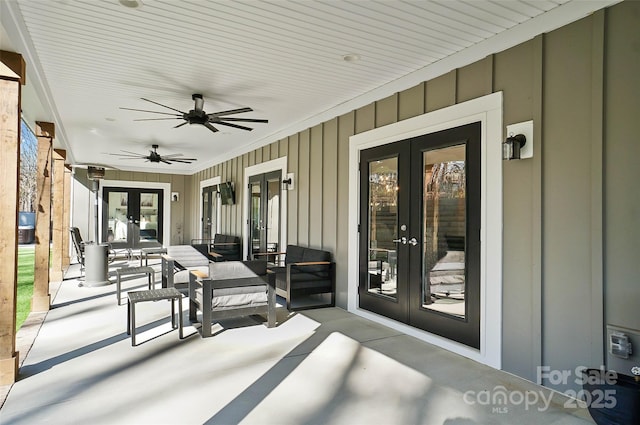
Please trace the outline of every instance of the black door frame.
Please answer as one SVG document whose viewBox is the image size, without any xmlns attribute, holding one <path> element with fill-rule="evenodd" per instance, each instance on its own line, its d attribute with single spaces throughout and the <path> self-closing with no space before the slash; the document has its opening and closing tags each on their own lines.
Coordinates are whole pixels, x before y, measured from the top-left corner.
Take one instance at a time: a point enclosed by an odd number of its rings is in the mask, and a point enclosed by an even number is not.
<svg viewBox="0 0 640 425">
<path fill-rule="evenodd" d="M 476 122 L 360 151 L 360 204 L 359 303 L 359 307 L 464 344 L 474 348 L 480 348 L 480 287 L 480 283 L 481 159 L 481 122 Z M 398 238 L 404 236 L 408 238 L 415 237 L 420 241 L 423 233 L 421 220 L 423 179 L 422 160 L 424 151 L 462 144 L 466 144 L 467 189 L 466 202 L 467 219 L 466 228 L 466 264 L 465 319 L 459 318 L 422 307 L 422 242 L 413 247 L 408 244 L 397 244 L 397 295 L 395 299 L 368 291 L 368 249 L 369 245 L 368 224 L 369 209 L 363 206 L 368 205 L 369 174 L 367 164 L 372 161 L 398 156 L 398 180 L 400 188 L 398 195 Z M 400 231 L 400 224 L 409 223 L 409 235 Z M 419 193 L 420 202 L 411 202 L 411 193 Z"/>
<path fill-rule="evenodd" d="M 108 194 L 112 192 L 128 192 L 127 211 L 128 216 L 127 243 L 113 243 L 113 248 L 123 248 L 138 249 L 145 246 L 156 246 L 163 245 L 164 231 L 164 189 L 158 188 L 144 188 L 120 186 L 102 186 L 102 233 L 101 240 L 106 243 L 108 236 L 108 217 L 109 213 L 108 202 Z M 158 194 L 157 226 L 156 233 L 157 242 L 141 242 L 140 237 L 140 196 L 145 193 Z"/>
<path fill-rule="evenodd" d="M 260 196 L 260 227 L 257 231 L 261 234 L 259 235 L 260 245 L 257 252 L 265 253 L 269 251 L 267 243 L 268 230 L 266 224 L 268 221 L 268 182 L 274 179 L 278 180 L 279 193 L 278 200 L 279 204 L 278 231 L 278 245 L 280 244 L 281 236 L 281 228 L 282 222 L 281 218 L 282 212 L 282 188 L 281 184 L 282 178 L 282 173 L 281 169 L 249 176 L 248 180 L 249 182 L 247 190 L 249 199 L 248 236 L 247 246 L 249 247 L 248 255 L 251 260 L 254 252 L 254 235 L 256 231 L 253 227 L 252 216 L 253 212 L 252 203 L 252 197 L 251 186 L 257 182 L 261 187 Z"/>
</svg>

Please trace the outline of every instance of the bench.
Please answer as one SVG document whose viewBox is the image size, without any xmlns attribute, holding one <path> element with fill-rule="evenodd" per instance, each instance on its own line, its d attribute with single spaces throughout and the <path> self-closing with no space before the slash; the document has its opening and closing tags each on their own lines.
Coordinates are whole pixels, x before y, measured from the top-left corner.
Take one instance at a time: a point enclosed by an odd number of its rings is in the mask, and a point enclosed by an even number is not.
<svg viewBox="0 0 640 425">
<path fill-rule="evenodd" d="M 147 267 L 144 266 L 140 267 L 127 267 L 121 268 L 116 270 L 116 293 L 118 305 L 121 305 L 121 277 L 126 275 L 145 274 L 148 276 L 148 286 L 149 290 L 154 289 L 155 285 L 155 270 L 151 267 Z"/>
<path fill-rule="evenodd" d="M 331 253 L 327 251 L 288 244 L 286 252 L 274 253 L 264 253 L 263 255 L 271 256 L 275 255 L 284 255 L 284 266 L 270 266 L 269 269 L 276 275 L 276 293 L 285 298 L 288 311 L 322 307 L 335 306 L 335 263 L 331 259 Z M 329 302 L 306 304 L 302 306 L 292 306 L 293 301 L 309 295 L 319 295 L 324 294 L 329 296 Z"/>
</svg>

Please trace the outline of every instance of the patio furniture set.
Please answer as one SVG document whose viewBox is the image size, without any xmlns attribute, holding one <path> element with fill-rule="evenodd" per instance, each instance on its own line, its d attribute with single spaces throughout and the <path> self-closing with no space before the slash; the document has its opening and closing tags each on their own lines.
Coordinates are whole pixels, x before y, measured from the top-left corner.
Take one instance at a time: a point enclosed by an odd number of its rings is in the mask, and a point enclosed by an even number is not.
<svg viewBox="0 0 640 425">
<path fill-rule="evenodd" d="M 263 259 L 241 261 L 229 245 L 237 242 L 220 242 L 223 248 L 197 240 L 199 246 L 185 245 L 171 246 L 141 253 L 140 266 L 121 268 L 116 271 L 117 281 L 116 294 L 119 306 L 121 302 L 121 282 L 123 276 L 144 275 L 148 278 L 148 290 L 128 292 L 127 334 L 131 334 L 132 345 L 136 345 L 135 305 L 142 302 L 166 300 L 171 302 L 172 329 L 179 328 L 179 337 L 183 339 L 182 324 L 182 294 L 188 297 L 190 322 L 201 322 L 200 331 L 202 337 L 212 336 L 212 322 L 233 317 L 256 315 L 266 315 L 268 328 L 276 326 L 276 293 L 285 299 L 287 310 L 322 307 L 335 305 L 335 265 L 328 251 L 289 245 L 286 252 L 275 253 L 284 260 L 279 264 L 269 264 Z M 155 290 L 155 273 L 153 268 L 148 266 L 149 255 L 161 255 L 162 286 Z M 291 302 L 302 295 L 323 295 L 330 300 L 297 306 Z M 218 254 L 205 256 L 202 249 L 205 243 L 210 254 Z M 146 265 L 142 267 L 143 255 Z M 227 252 L 231 259 L 224 258 Z"/>
</svg>

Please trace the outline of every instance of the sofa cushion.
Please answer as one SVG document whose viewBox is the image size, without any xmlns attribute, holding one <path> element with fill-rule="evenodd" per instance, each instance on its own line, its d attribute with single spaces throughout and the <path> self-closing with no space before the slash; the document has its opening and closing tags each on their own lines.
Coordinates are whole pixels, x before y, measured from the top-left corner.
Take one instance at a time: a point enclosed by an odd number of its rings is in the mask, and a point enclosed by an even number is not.
<svg viewBox="0 0 640 425">
<path fill-rule="evenodd" d="M 249 286 L 229 288 L 214 289 L 212 295 L 212 308 L 220 310 L 242 307 L 254 307 L 268 304 L 266 285 L 256 285 L 254 286 Z M 202 287 L 196 290 L 196 300 L 202 305 Z"/>
<path fill-rule="evenodd" d="M 288 245 L 287 247 L 285 259 L 285 264 L 295 263 L 303 261 L 304 252 L 306 248 L 295 245 Z"/>
</svg>

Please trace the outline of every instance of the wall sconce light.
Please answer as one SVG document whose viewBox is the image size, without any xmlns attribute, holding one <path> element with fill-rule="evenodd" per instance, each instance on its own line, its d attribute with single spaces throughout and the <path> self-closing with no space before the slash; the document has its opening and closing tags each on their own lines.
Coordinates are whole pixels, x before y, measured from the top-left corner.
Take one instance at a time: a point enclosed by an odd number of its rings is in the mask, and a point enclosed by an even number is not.
<svg viewBox="0 0 640 425">
<path fill-rule="evenodd" d="M 516 135 L 511 135 L 507 138 L 503 144 L 503 160 L 521 159 L 521 149 L 526 143 L 526 136 L 522 134 L 518 134 Z"/>
<path fill-rule="evenodd" d="M 284 179 L 282 181 L 282 190 L 293 190 L 294 188 L 294 174 L 292 173 L 288 173 Z"/>
<path fill-rule="evenodd" d="M 502 145 L 502 156 L 503 160 L 521 159 L 532 158 L 533 156 L 533 121 L 524 122 L 508 125 L 506 132 L 508 136 Z"/>
</svg>

